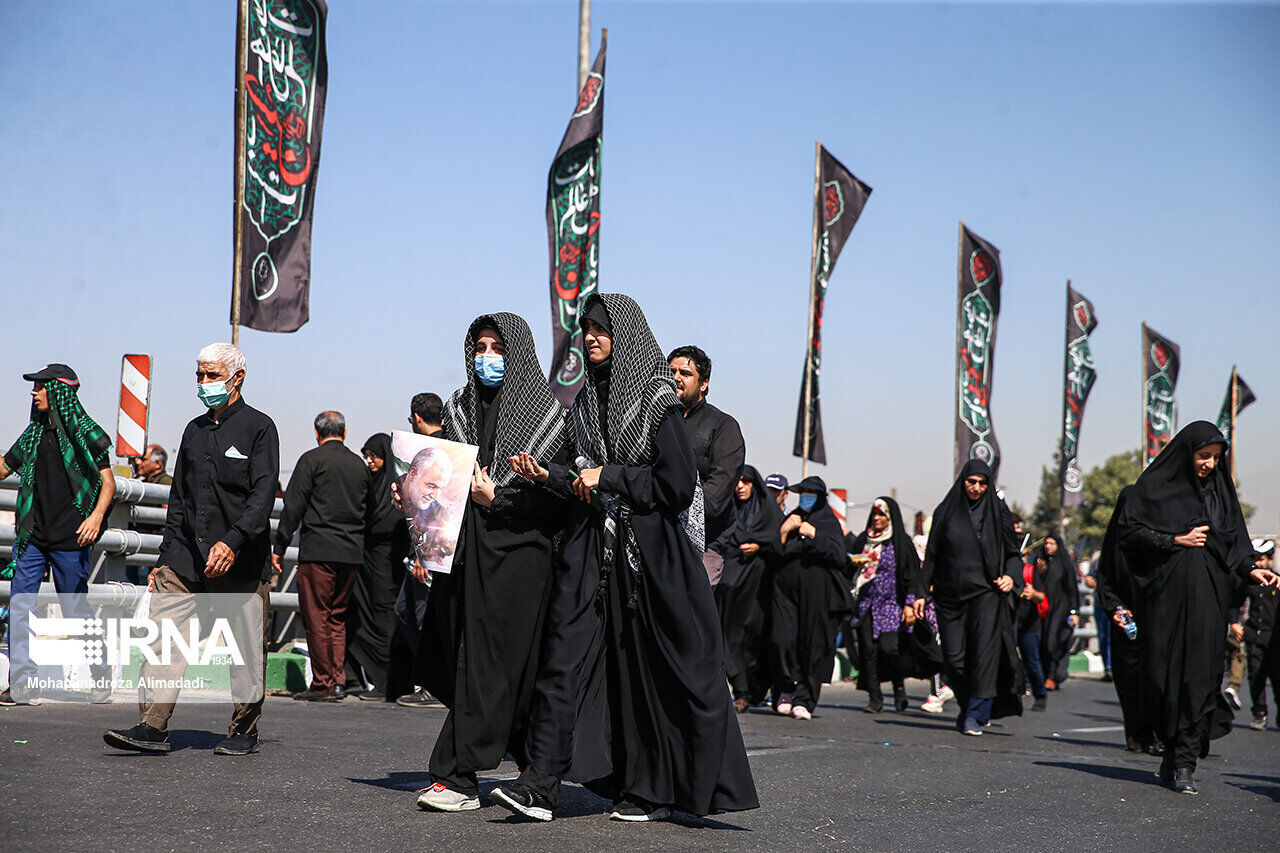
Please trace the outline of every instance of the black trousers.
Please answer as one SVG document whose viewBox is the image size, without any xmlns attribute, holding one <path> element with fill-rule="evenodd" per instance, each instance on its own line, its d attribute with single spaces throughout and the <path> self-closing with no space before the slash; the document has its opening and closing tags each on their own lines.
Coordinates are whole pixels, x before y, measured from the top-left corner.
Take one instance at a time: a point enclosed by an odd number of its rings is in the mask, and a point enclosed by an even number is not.
<svg viewBox="0 0 1280 853">
<path fill-rule="evenodd" d="M 1280 714 L 1280 651 L 1275 643 L 1268 645 L 1257 643 L 1246 643 L 1247 655 L 1246 659 L 1248 680 L 1252 703 L 1251 711 L 1256 716 L 1265 715 L 1269 712 L 1266 697 L 1266 682 L 1270 679 L 1274 698 Z"/>
<path fill-rule="evenodd" d="M 858 643 L 861 653 L 859 664 L 859 679 L 863 688 L 870 698 L 883 698 L 881 683 L 887 680 L 892 682 L 895 691 L 905 685 L 898 661 L 898 643 L 901 636 L 896 632 L 883 634 L 878 639 L 873 637 L 874 632 L 872 615 L 869 610 L 862 618 L 857 629 Z M 882 673 L 880 665 L 882 660 L 886 665 Z"/>
<path fill-rule="evenodd" d="M 431 780 L 443 783 L 452 790 L 469 797 L 478 796 L 479 791 L 476 773 L 472 771 L 463 771 L 459 769 L 455 745 L 454 720 L 454 713 L 450 713 L 445 720 L 430 757 Z"/>
<path fill-rule="evenodd" d="M 1207 754 L 1208 749 L 1211 715 L 1206 714 L 1196 723 L 1178 730 L 1172 743 L 1165 743 L 1167 751 L 1174 755 L 1174 768 L 1196 770 L 1198 758 Z"/>
<path fill-rule="evenodd" d="M 994 593 L 984 594 L 962 601 L 935 600 L 946 682 L 955 692 L 962 715 L 970 698 L 991 699 L 996 696 L 1001 644 L 998 628 L 998 609 L 1003 603 L 1002 598 Z"/>
</svg>

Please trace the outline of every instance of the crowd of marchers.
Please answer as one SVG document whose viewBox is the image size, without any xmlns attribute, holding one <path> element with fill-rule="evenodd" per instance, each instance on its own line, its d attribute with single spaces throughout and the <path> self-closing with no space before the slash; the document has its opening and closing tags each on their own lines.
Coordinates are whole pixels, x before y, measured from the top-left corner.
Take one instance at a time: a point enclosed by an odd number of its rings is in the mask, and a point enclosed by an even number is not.
<svg viewBox="0 0 1280 853">
<path fill-rule="evenodd" d="M 764 475 L 749 463 L 739 423 L 708 402 L 713 362 L 698 346 L 662 351 L 639 306 L 623 294 L 593 294 L 582 305 L 584 382 L 567 412 L 552 395 L 527 322 L 512 313 L 481 314 L 462 337 L 467 382 L 445 399 L 424 392 L 411 401 L 412 429 L 479 448 L 450 573 L 429 572 L 412 549 L 388 433 L 371 435 L 358 455 L 346 447 L 345 418 L 334 410 L 314 418 L 316 446 L 301 456 L 283 493 L 284 509 L 274 533 L 269 524 L 280 476 L 277 424 L 243 397 L 248 367 L 239 347 L 212 343 L 196 355 L 196 393 L 206 409 L 188 424 L 176 451 L 160 556 L 144 581 L 164 593 L 237 592 L 268 596 L 296 533 L 299 538 L 297 585 L 312 679 L 294 698 L 324 704 L 352 695 L 413 706 L 442 705 L 449 710 L 427 763 L 431 782 L 415 799 L 425 811 L 456 812 L 481 808 L 478 776 L 512 756 L 522 772 L 490 792 L 492 802 L 528 819 L 552 820 L 564 780 L 578 783 L 612 802 L 610 818 L 631 822 L 744 810 L 759 805 L 737 715 L 756 709 L 811 720 L 843 644 L 872 714 L 884 711 L 886 682 L 896 710 L 907 709 L 906 679 L 932 679 L 924 710 L 940 714 L 954 701 L 956 731 L 978 737 L 993 719 L 1022 714 L 1025 694 L 1036 711 L 1068 677 L 1073 634 L 1081 619 L 1076 563 L 1053 531 L 1030 547 L 984 461 L 969 460 L 926 524 L 909 531 L 893 497 L 874 498 L 864 524 L 847 523 L 834 511 L 822 478 Z M 1122 706 L 1128 748 L 1161 753 L 1160 779 L 1178 791 L 1195 793 L 1195 763 L 1228 728 L 1234 689 L 1220 690 L 1232 636 L 1247 661 L 1256 727 L 1266 726 L 1265 681 L 1280 678 L 1280 633 L 1271 630 L 1280 577 L 1271 571 L 1275 543 L 1249 539 L 1232 480 L 1220 465 L 1227 440 L 1209 423 L 1186 426 L 1119 500 L 1088 584 L 1096 587 L 1099 634 Z M 49 570 L 59 591 L 85 591 L 90 557 L 114 493 L 105 435 L 78 403 L 78 377 L 63 364 L 32 373 L 32 422 L 0 464 L 19 476 L 12 591 L 34 591 Z M 109 747 L 165 753 L 177 688 L 141 690 L 139 723 L 103 733 Z M 262 700 L 237 704 L 219 755 L 257 752 Z M 135 470 L 151 481 L 166 479 L 164 450 L 149 447 Z M 31 704 L 40 700 L 16 668 L 2 704 Z M 430 512 L 433 493 L 413 499 L 415 512 Z"/>
</svg>

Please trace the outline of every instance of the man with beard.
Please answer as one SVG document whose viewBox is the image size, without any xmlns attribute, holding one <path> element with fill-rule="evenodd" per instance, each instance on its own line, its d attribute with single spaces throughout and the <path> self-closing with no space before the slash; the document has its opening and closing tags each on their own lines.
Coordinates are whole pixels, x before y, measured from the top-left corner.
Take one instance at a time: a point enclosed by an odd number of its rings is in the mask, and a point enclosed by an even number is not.
<svg viewBox="0 0 1280 853">
<path fill-rule="evenodd" d="M 706 523 L 706 543 L 714 543 L 734 521 L 733 502 L 734 492 L 745 461 L 745 446 L 739 425 L 734 418 L 707 402 L 712 368 L 711 360 L 701 348 L 692 345 L 675 348 L 666 358 L 675 378 L 677 396 L 682 404 L 686 427 L 693 445 L 703 494 Z M 708 548 L 703 557 L 712 586 L 719 582 L 723 568 L 723 557 Z"/>
</svg>

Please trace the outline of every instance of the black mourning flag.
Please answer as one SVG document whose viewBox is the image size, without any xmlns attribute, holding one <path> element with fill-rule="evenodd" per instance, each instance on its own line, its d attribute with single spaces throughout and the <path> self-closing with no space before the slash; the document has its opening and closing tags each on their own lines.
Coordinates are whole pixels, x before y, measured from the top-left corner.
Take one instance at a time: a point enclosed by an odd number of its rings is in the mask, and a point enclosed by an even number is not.
<svg viewBox="0 0 1280 853">
<path fill-rule="evenodd" d="M 994 430 L 990 406 L 993 383 L 994 352 L 1001 297 L 1002 273 L 998 249 L 972 232 L 962 222 L 960 235 L 957 321 L 957 407 L 955 428 L 956 440 L 956 474 L 969 459 L 979 459 L 989 464 L 994 474 L 999 476 L 1000 450 Z"/>
<path fill-rule="evenodd" d="M 581 306 L 598 287 L 601 164 L 606 37 L 602 35 L 601 46 L 591 71 L 579 93 L 574 112 L 548 174 L 546 212 L 550 260 L 550 293 L 553 328 L 553 348 L 549 380 L 553 394 L 565 408 L 571 404 L 584 379 L 585 357 L 579 319 Z"/>
<path fill-rule="evenodd" d="M 1063 509 L 1081 504 L 1084 500 L 1082 474 L 1078 462 L 1078 446 L 1085 405 L 1096 378 L 1096 374 L 1088 338 L 1098 323 L 1092 303 L 1077 292 L 1067 283 L 1067 297 L 1064 372 L 1064 397 L 1061 465 L 1060 476 L 1062 504 Z"/>
<path fill-rule="evenodd" d="M 1142 327 L 1143 399 L 1143 463 L 1145 468 L 1171 440 L 1176 429 L 1177 412 L 1175 394 L 1180 364 L 1180 347 L 1143 323 Z"/>
<path fill-rule="evenodd" d="M 239 304 L 232 307 L 232 321 L 263 331 L 292 333 L 308 321 L 312 216 L 319 162 L 327 79 L 325 32 L 327 7 L 323 0 L 243 0 L 239 3 L 236 112 L 235 211 L 236 271 L 239 288 Z"/>
<path fill-rule="evenodd" d="M 806 395 L 808 400 L 808 460 L 822 464 L 827 463 L 821 419 L 819 387 L 823 309 L 830 276 L 840 252 L 859 217 L 872 189 L 853 175 L 823 147 L 819 146 L 819 160 L 814 218 L 817 241 L 812 267 L 810 310 L 810 327 L 812 331 L 807 347 L 793 447 L 794 455 L 805 458 Z"/>
<path fill-rule="evenodd" d="M 1230 447 L 1234 442 L 1233 429 L 1234 421 L 1245 408 L 1256 401 L 1255 395 L 1237 371 L 1233 368 L 1232 376 L 1230 380 L 1226 394 L 1216 425 L 1228 441 Z M 1233 393 L 1232 384 L 1234 384 L 1236 403 L 1234 417 L 1231 409 Z"/>
</svg>

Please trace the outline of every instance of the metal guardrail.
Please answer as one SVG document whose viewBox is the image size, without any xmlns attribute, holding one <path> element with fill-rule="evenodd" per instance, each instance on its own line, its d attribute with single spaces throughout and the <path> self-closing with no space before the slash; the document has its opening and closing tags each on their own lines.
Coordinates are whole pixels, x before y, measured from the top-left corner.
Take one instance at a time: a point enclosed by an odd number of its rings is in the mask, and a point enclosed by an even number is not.
<svg viewBox="0 0 1280 853">
<path fill-rule="evenodd" d="M 89 585 L 87 593 L 89 604 L 95 606 L 108 606 L 121 608 L 134 607 L 141 602 L 147 587 L 126 582 L 114 581 L 106 583 Z M 297 593 L 281 592 L 270 592 L 270 609 L 297 612 L 299 608 L 299 601 Z M 37 594 L 37 603 L 55 603 L 59 601 L 58 594 L 53 583 L 43 583 Z M 0 602 L 7 602 L 11 597 L 11 581 L 0 581 Z"/>
</svg>

